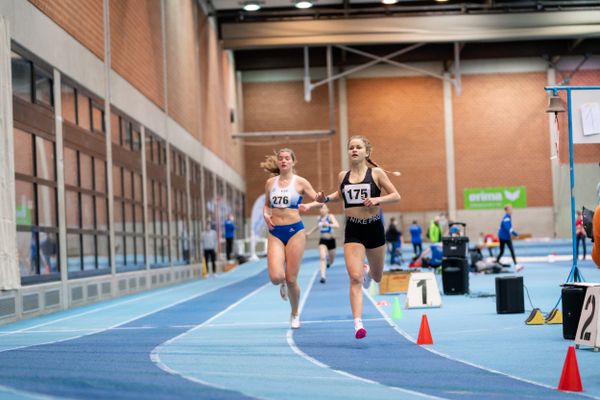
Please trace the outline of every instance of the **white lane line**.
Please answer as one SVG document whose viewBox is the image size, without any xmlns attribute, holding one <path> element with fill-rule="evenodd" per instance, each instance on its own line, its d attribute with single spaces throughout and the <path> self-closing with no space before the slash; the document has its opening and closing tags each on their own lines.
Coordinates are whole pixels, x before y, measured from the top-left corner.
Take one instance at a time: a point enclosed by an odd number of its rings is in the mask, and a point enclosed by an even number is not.
<svg viewBox="0 0 600 400">
<path fill-rule="evenodd" d="M 5 331 L 0 334 L 0 337 L 15 334 L 22 333 L 26 331 L 56 323 L 57 322 L 61 322 L 83 316 L 107 310 L 124 305 L 145 300 L 149 297 L 154 297 L 158 294 L 152 290 L 152 293 L 147 293 L 141 294 L 133 299 L 128 300 L 118 301 L 114 304 L 96 308 L 88 311 L 55 319 L 25 328 L 12 331 Z M 212 292 L 221 288 L 224 288 L 247 278 L 253 277 L 261 273 L 264 268 L 260 268 L 260 270 L 255 274 L 245 277 L 241 277 L 225 285 L 214 288 L 205 292 L 199 293 L 190 298 L 198 297 Z M 182 290 L 182 286 L 190 286 L 200 283 L 196 281 L 161 290 L 160 295 L 165 294 L 173 291 Z M 164 307 L 160 309 L 161 311 Z"/>
<path fill-rule="evenodd" d="M 547 388 L 553 390 L 557 389 L 555 387 L 505 373 L 489 368 L 471 362 L 447 355 L 438 351 L 425 346 L 420 346 L 425 350 L 444 358 L 477 368 L 485 371 L 503 376 L 541 387 Z M 416 345 L 416 340 L 411 336 L 399 328 L 391 318 L 378 306 L 373 298 L 368 294 L 366 290 L 363 290 L 364 293 L 392 328 L 408 340 L 414 342 Z M 588 394 L 573 392 L 568 392 L 571 394 L 575 394 L 584 397 L 600 400 L 600 398 Z"/>
<path fill-rule="evenodd" d="M 208 294 L 235 284 L 247 278 L 243 278 L 238 281 L 233 281 L 223 286 L 217 287 L 202 293 L 193 295 L 188 297 L 150 311 L 136 316 L 108 327 L 96 329 L 83 334 L 61 339 L 52 340 L 19 346 L 12 347 L 4 349 L 0 349 L 0 353 L 7 351 L 17 350 L 30 347 L 58 343 L 73 340 L 86 336 L 107 331 L 112 330 L 118 327 L 153 314 L 180 304 Z M 20 332 L 18 333 L 26 332 L 29 328 L 18 331 L 10 332 L 13 333 Z M 250 278 L 257 275 L 263 270 L 262 268 L 257 274 L 246 277 Z M 130 301 L 124 303 L 120 303 L 117 305 L 128 304 Z M 54 322 L 66 319 L 70 317 L 56 320 Z M 43 326 L 48 324 L 41 324 L 37 326 Z M 208 320 L 211 321 L 214 317 Z"/>
<path fill-rule="evenodd" d="M 293 329 L 288 329 L 286 336 L 287 341 L 292 351 L 304 359 L 322 368 L 327 369 L 348 378 L 370 384 L 381 386 L 391 390 L 399 391 L 403 393 L 421 397 L 428 399 L 443 400 L 443 398 L 393 386 L 384 385 L 379 382 L 357 376 L 345 371 L 335 369 L 308 355 L 298 348 L 293 338 Z M 299 310 L 300 316 L 315 281 L 318 271 L 316 268 L 310 280 L 310 283 L 300 303 Z"/>
<path fill-rule="evenodd" d="M 157 367 L 170 374 L 175 375 L 192 382 L 219 389 L 231 391 L 230 388 L 212 383 L 207 382 L 201 379 L 185 375 L 169 367 L 161 361 L 159 353 L 162 348 L 167 346 L 178 339 L 206 326 L 212 321 L 223 315 L 266 288 L 272 284 L 268 282 L 240 299 L 212 317 L 188 331 L 172 338 L 157 346 L 151 351 L 150 356 L 151 361 L 155 363 Z M 246 396 L 264 400 L 269 400 L 266 398 L 252 396 Z"/>
<path fill-rule="evenodd" d="M 240 327 L 279 326 L 285 326 L 289 325 L 289 322 L 253 322 L 249 323 L 234 323 L 210 324 L 205 327 Z M 336 320 L 302 320 L 301 323 L 304 324 L 326 324 L 345 323 L 354 322 L 350 319 L 338 319 Z M 365 319 L 362 321 L 381 321 L 386 320 L 383 318 L 375 318 L 371 319 Z"/>
</svg>

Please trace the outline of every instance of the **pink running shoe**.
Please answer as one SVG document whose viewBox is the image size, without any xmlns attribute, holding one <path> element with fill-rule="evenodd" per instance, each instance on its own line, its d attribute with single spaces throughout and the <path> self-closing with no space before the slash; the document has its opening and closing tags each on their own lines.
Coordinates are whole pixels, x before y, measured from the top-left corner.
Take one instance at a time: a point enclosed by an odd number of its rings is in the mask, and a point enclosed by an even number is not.
<svg viewBox="0 0 600 400">
<path fill-rule="evenodd" d="M 361 320 L 360 319 L 356 319 L 355 322 L 355 338 L 357 339 L 361 339 L 365 337 L 366 337 L 367 332 L 364 328 Z"/>
</svg>

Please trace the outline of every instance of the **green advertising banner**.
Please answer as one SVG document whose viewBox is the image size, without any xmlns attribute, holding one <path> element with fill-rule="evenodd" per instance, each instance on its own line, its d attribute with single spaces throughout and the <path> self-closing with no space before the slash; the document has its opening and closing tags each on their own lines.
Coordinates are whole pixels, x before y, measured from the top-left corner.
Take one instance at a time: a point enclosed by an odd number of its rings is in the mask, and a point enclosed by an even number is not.
<svg viewBox="0 0 600 400">
<path fill-rule="evenodd" d="M 515 186 L 513 187 L 477 188 L 464 188 L 464 209 L 496 209 L 501 208 L 507 204 L 511 204 L 515 208 L 527 208 L 526 186 Z"/>
</svg>

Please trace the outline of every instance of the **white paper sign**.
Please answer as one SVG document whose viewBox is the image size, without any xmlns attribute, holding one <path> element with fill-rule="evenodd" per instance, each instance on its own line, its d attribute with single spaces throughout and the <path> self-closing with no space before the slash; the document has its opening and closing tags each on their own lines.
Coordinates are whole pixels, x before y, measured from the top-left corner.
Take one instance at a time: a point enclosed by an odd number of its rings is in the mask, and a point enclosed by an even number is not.
<svg viewBox="0 0 600 400">
<path fill-rule="evenodd" d="M 580 108 L 581 112 L 583 133 L 584 136 L 588 136 L 593 135 L 600 134 L 600 103 L 583 103 Z"/>
<path fill-rule="evenodd" d="M 431 272 L 413 272 L 410 277 L 405 305 L 406 308 L 429 307 L 441 307 L 442 303 L 435 275 Z"/>
<path fill-rule="evenodd" d="M 588 287 L 586 290 L 586 294 L 582 309 L 575 340 L 577 347 L 584 345 L 596 348 L 600 347 L 600 329 L 599 325 L 600 321 L 598 317 L 598 310 L 600 307 L 600 287 L 596 286 L 597 287 Z"/>
</svg>

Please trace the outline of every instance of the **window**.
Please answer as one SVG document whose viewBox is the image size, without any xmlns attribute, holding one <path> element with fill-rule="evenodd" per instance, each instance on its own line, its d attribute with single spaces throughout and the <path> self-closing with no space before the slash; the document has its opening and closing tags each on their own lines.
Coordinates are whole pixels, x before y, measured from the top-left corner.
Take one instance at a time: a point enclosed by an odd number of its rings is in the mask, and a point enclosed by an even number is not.
<svg viewBox="0 0 600 400">
<path fill-rule="evenodd" d="M 166 161 L 166 143 L 157 136 L 148 130 L 146 130 L 145 137 L 146 157 L 148 209 L 148 219 L 149 247 L 148 259 L 151 268 L 168 266 L 170 262 L 169 228 L 168 219 L 167 188 Z"/>
<path fill-rule="evenodd" d="M 74 278 L 100 274 L 110 273 L 109 232 L 107 174 L 106 149 L 104 143 L 104 130 L 94 130 L 91 121 L 91 106 L 102 104 L 102 100 L 86 94 L 85 90 L 70 84 L 68 78 L 61 84 L 61 99 L 63 122 L 63 136 L 64 142 L 63 151 L 65 182 L 66 221 L 67 235 L 67 267 L 69 278 Z"/>
<path fill-rule="evenodd" d="M 202 216 L 202 173 L 202 169 L 200 165 L 195 162 L 190 160 L 190 184 L 191 212 L 191 222 L 190 259 L 191 262 L 201 262 L 202 258 L 201 247 L 200 243 L 201 233 L 203 229 Z"/>
<path fill-rule="evenodd" d="M 104 117 L 103 104 L 101 100 L 89 95 L 82 89 L 77 88 L 68 83 L 63 82 L 61 85 L 61 100 L 63 120 L 77 126 L 86 131 L 98 133 L 104 136 L 105 131 L 104 124 Z"/>
<path fill-rule="evenodd" d="M 206 223 L 211 223 L 216 230 L 216 208 L 215 201 L 214 178 L 214 174 L 210 171 L 205 168 L 203 169 L 204 173 L 203 177 L 204 179 L 204 202 Z"/>
<path fill-rule="evenodd" d="M 173 250 L 173 260 L 176 265 L 189 264 L 190 260 L 190 238 L 188 222 L 188 206 L 186 178 L 185 155 L 172 147 L 171 152 L 171 163 L 172 167 L 171 174 L 171 213 L 172 217 L 171 232 L 173 236 L 173 242 L 175 246 Z"/>
<path fill-rule="evenodd" d="M 134 147 L 132 138 L 135 133 L 139 134 L 139 129 L 136 124 L 124 116 L 113 112 L 111 116 L 111 124 L 113 128 L 119 129 L 118 134 L 112 131 L 113 141 L 113 181 L 115 248 L 115 262 L 117 271 L 125 271 L 145 268 L 145 250 L 142 176 L 141 147 Z M 115 144 L 115 137 L 119 139 Z"/>
<path fill-rule="evenodd" d="M 54 132 L 54 116 L 51 110 L 53 106 L 51 75 L 37 61 L 33 61 L 13 51 L 11 57 L 14 127 L 15 201 L 18 261 L 22 285 L 60 279 L 56 169 L 56 146 Z"/>
<path fill-rule="evenodd" d="M 55 143 L 50 136 L 33 134 L 17 127 L 23 124 L 15 120 L 14 137 L 15 165 L 15 197 L 17 232 L 17 244 L 19 268 L 23 284 L 59 279 L 59 262 L 58 223 L 55 148 Z"/>
<path fill-rule="evenodd" d="M 67 253 L 69 277 L 85 276 L 93 274 L 110 272 L 108 201 L 106 181 L 106 162 L 103 156 L 91 152 L 87 149 L 77 148 L 66 141 L 64 149 L 65 189 L 67 236 Z"/>
<path fill-rule="evenodd" d="M 53 81 L 50 69 L 47 71 L 39 64 L 28 59 L 13 51 L 11 55 L 12 87 L 13 95 L 29 103 L 33 103 L 50 109 L 54 107 L 53 94 Z"/>
</svg>

